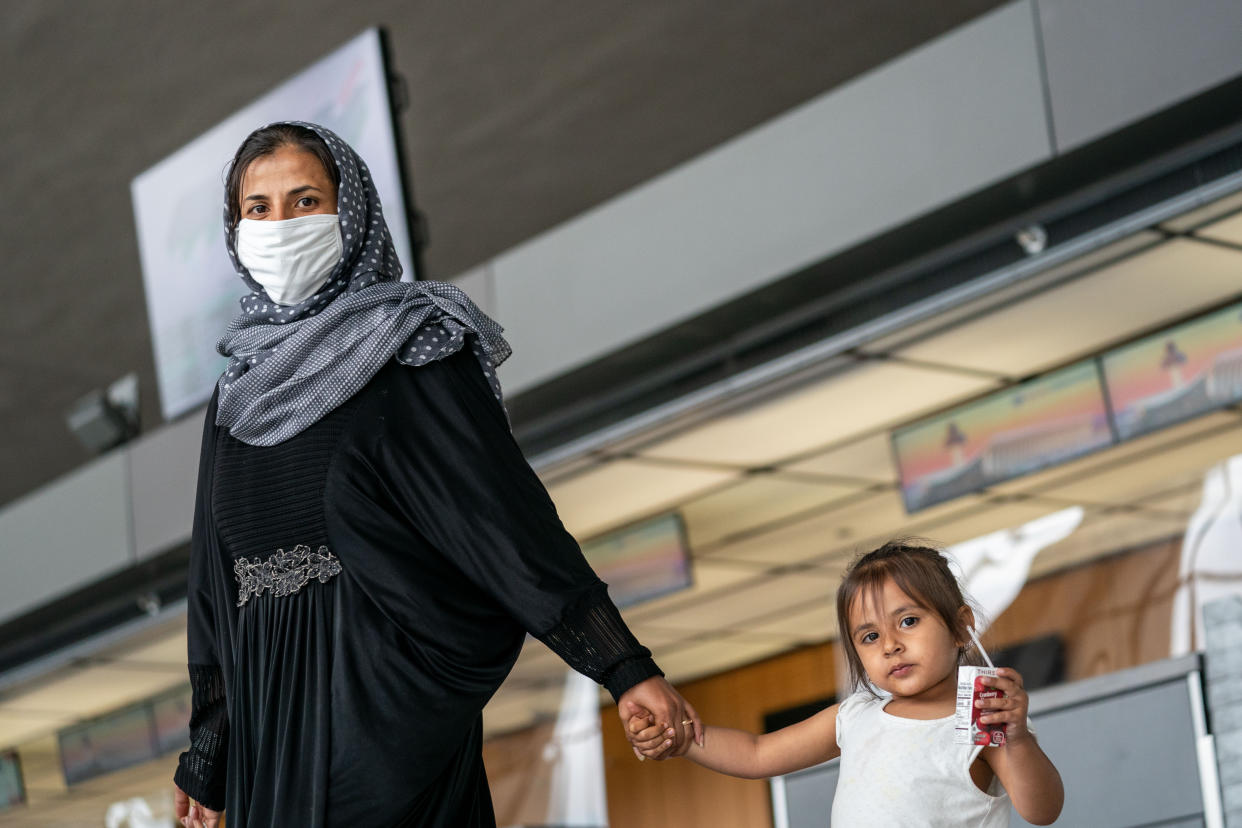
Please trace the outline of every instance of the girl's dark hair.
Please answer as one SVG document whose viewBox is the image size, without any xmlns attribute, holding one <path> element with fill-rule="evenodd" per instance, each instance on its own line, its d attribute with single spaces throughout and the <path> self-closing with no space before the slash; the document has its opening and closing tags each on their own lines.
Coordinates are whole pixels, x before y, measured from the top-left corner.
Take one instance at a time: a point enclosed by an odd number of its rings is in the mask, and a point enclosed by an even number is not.
<svg viewBox="0 0 1242 828">
<path fill-rule="evenodd" d="M 334 186 L 339 189 L 340 175 L 338 167 L 326 143 L 318 134 L 308 128 L 292 124 L 281 123 L 260 128 L 249 135 L 237 150 L 226 175 L 226 202 L 230 227 L 236 227 L 241 217 L 239 201 L 242 179 L 249 166 L 257 159 L 271 154 L 281 147 L 290 146 L 312 153 L 319 159 Z"/>
<path fill-rule="evenodd" d="M 860 557 L 848 568 L 838 589 L 836 603 L 839 637 L 845 653 L 849 671 L 851 688 L 855 690 L 868 686 L 866 674 L 852 636 L 849 624 L 850 610 L 864 593 L 873 600 L 878 600 L 886 581 L 890 579 L 920 605 L 940 618 L 956 641 L 968 643 L 959 647 L 959 663 L 982 664 L 978 654 L 969 643 L 970 636 L 960 611 L 964 606 L 975 610 L 964 595 L 947 559 L 940 550 L 922 542 L 911 540 L 894 540 Z"/>
</svg>

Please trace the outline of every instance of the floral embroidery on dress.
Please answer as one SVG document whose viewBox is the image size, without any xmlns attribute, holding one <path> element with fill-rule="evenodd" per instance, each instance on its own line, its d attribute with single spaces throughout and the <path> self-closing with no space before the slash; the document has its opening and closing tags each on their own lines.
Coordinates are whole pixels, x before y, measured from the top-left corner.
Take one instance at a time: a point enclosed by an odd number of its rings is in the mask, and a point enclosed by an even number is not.
<svg viewBox="0 0 1242 828">
<path fill-rule="evenodd" d="M 288 551 L 279 548 L 276 553 L 264 559 L 239 557 L 234 561 L 234 571 L 238 584 L 238 607 L 242 606 L 252 597 L 269 590 L 274 597 L 284 597 L 296 593 L 313 580 L 324 583 L 342 571 L 339 560 L 324 546 L 313 552 L 308 545 L 300 544 Z"/>
</svg>

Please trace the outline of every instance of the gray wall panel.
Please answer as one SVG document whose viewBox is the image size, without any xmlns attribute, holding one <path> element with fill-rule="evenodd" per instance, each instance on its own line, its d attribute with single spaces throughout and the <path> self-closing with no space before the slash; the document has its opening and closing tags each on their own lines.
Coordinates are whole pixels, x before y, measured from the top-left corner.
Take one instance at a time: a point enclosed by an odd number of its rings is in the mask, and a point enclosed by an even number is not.
<svg viewBox="0 0 1242 828">
<path fill-rule="evenodd" d="M 494 261 L 497 310 L 516 352 L 501 373 L 510 392 L 522 390 L 717 305 L 855 243 L 1051 157 L 1033 17 L 1026 1 L 1008 5 L 837 89 L 507 253 Z M 549 318 L 549 302 L 558 314 Z"/>
<path fill-rule="evenodd" d="M 1060 153 L 1106 134 L 1242 73 L 1242 3 L 1237 0 L 1055 0 L 1035 0 L 1041 25 L 1057 148 Z"/>
<path fill-rule="evenodd" d="M 1204 805 L 1200 785 L 1193 706 L 1197 705 L 1185 678 L 1033 717 L 1040 743 L 1061 774 L 1066 790 L 1066 800 L 1059 824 L 1116 828 L 1135 826 L 1201 824 Z M 1010 826 L 1030 825 L 1013 813 Z"/>
<path fill-rule="evenodd" d="M 0 559 L 4 564 L 4 573 L 0 580 L 0 622 L 130 564 L 130 509 L 127 488 L 127 459 L 124 453 L 117 452 L 89 464 L 7 507 L 0 515 Z"/>
<path fill-rule="evenodd" d="M 142 559 L 187 541 L 191 533 L 199 454 L 203 423 L 204 409 L 188 415 L 170 426 L 155 432 L 130 448 L 130 483 L 133 496 L 133 535 L 136 558 Z"/>
</svg>

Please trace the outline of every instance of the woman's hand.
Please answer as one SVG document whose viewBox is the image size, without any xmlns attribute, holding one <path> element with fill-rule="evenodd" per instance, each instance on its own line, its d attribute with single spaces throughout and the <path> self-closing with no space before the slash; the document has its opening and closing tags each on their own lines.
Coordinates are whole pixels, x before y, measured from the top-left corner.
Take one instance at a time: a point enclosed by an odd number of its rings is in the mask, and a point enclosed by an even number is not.
<svg viewBox="0 0 1242 828">
<path fill-rule="evenodd" d="M 988 725 L 1006 724 L 1006 742 L 1021 741 L 1032 736 L 1027 728 L 1029 697 L 1024 689 L 1021 674 L 1011 668 L 998 668 L 997 677 L 982 677 L 978 680 L 986 686 L 993 687 L 1003 692 L 1003 697 L 978 700 L 976 704 L 982 710 L 986 710 L 979 718 L 980 723 Z"/>
<path fill-rule="evenodd" d="M 703 726 L 696 711 L 663 677 L 655 676 L 635 685 L 624 693 L 618 703 L 618 713 L 626 730 L 627 738 L 639 749 L 629 725 L 631 718 L 644 715 L 663 732 L 674 731 L 666 737 L 672 743 L 660 752 L 673 756 L 679 756 L 688 751 L 692 741 L 702 744 Z"/>
<path fill-rule="evenodd" d="M 192 803 L 188 795 L 174 784 L 174 801 L 175 815 L 179 823 L 187 828 L 219 828 L 222 812 L 209 809 L 198 803 Z"/>
</svg>

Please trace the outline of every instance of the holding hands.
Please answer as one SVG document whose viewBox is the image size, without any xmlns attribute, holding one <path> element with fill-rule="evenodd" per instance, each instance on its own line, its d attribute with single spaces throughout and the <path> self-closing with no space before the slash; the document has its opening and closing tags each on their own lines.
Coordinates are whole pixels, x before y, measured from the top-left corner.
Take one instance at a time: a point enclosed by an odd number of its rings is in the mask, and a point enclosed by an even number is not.
<svg viewBox="0 0 1242 828">
<path fill-rule="evenodd" d="M 686 754 L 693 742 L 702 744 L 703 726 L 696 710 L 663 678 L 658 676 L 646 680 L 632 687 L 621 696 L 618 705 L 618 713 L 626 730 L 626 734 L 640 760 L 646 756 L 659 759 Z"/>
<path fill-rule="evenodd" d="M 675 748 L 674 743 L 680 731 L 683 735 L 694 723 L 691 719 L 684 720 L 678 725 L 670 725 L 663 721 L 659 721 L 649 710 L 629 702 L 630 717 L 626 723 L 627 735 L 640 761 L 646 758 L 661 760 L 683 755 L 690 747 L 691 741 L 687 738 L 681 748 Z M 700 736 L 695 735 L 694 742 L 701 745 Z"/>
<path fill-rule="evenodd" d="M 188 795 L 174 784 L 174 811 L 179 823 L 187 828 L 216 828 L 220 823 L 222 812 L 211 810 L 198 803 L 192 803 Z"/>
</svg>

